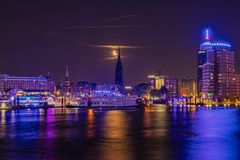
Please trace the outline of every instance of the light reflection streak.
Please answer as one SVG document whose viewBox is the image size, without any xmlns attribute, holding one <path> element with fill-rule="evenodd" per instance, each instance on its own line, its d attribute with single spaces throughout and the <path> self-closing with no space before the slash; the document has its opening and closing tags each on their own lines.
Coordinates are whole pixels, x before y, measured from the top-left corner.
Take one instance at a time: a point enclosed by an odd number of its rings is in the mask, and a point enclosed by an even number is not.
<svg viewBox="0 0 240 160">
<path fill-rule="evenodd" d="M 51 139 L 55 138 L 56 136 L 56 132 L 54 126 L 55 128 L 54 123 L 55 125 L 54 121 L 55 122 L 54 114 L 54 110 L 52 109 L 48 109 L 46 112 L 46 130 L 47 130 L 46 134 L 46 138 Z"/>
<path fill-rule="evenodd" d="M 129 127 L 128 124 L 128 119 L 125 112 L 123 111 L 110 111 L 106 113 L 105 118 L 105 126 L 103 130 L 104 132 L 105 138 L 105 142 L 103 146 L 101 146 L 102 154 L 100 158 L 100 159 L 109 160 L 115 159 L 124 160 L 132 159 L 131 156 L 131 150 L 130 146 L 131 146 L 129 137 L 127 136 Z"/>
<path fill-rule="evenodd" d="M 6 131 L 7 133 L 6 128 L 7 130 L 6 121 L 6 111 L 5 110 L 1 110 L 1 124 L 0 137 L 3 138 L 6 136 Z"/>
<path fill-rule="evenodd" d="M 16 116 L 15 118 L 16 114 L 15 116 L 15 111 L 11 111 L 11 123 L 15 123 L 16 121 Z"/>
<path fill-rule="evenodd" d="M 96 135 L 95 134 L 94 127 L 95 129 L 94 122 L 94 110 L 92 109 L 88 109 L 87 114 L 87 136 L 88 138 L 92 138 Z"/>
<path fill-rule="evenodd" d="M 156 137 L 167 136 L 168 132 L 167 125 L 167 109 L 166 107 L 162 108 L 157 107 L 155 108 L 148 107 L 144 110 L 143 125 L 144 129 L 143 130 L 143 137 Z M 159 129 L 160 128 L 162 129 Z"/>
</svg>

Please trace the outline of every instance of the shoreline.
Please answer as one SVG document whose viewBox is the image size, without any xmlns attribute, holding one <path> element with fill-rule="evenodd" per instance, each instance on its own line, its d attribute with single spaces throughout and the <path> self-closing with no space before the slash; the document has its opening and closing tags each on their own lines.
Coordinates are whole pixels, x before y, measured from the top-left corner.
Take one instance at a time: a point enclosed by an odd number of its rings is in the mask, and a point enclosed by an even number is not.
<svg viewBox="0 0 240 160">
<path fill-rule="evenodd" d="M 218 106 L 210 106 L 202 105 L 204 106 L 192 105 L 176 105 L 170 106 L 162 104 L 154 104 L 150 106 L 137 106 L 125 107 L 121 106 L 105 107 L 68 107 L 67 106 L 61 107 L 24 107 L 12 108 L 8 108 L 0 109 L 0 111 L 6 111 L 23 110 L 36 110 L 41 109 L 45 110 L 52 109 L 71 109 L 88 110 L 131 110 L 152 109 L 159 109 L 163 108 L 176 109 L 208 109 L 206 110 L 215 109 L 240 109 L 240 106 L 231 105 L 229 106 L 220 105 Z"/>
</svg>

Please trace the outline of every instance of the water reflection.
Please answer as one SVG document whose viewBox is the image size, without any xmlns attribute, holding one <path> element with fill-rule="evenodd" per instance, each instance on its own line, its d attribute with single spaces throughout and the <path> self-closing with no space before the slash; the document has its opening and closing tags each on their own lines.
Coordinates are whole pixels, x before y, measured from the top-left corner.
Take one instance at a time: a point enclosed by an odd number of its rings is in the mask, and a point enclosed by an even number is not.
<svg viewBox="0 0 240 160">
<path fill-rule="evenodd" d="M 168 122 L 167 115 L 166 111 L 167 112 L 166 108 L 157 108 L 159 109 L 153 108 L 144 108 L 143 123 L 143 137 L 152 137 L 163 136 L 167 136 L 168 132 L 168 129 L 167 124 Z"/>
<path fill-rule="evenodd" d="M 95 132 L 94 117 L 94 110 L 92 109 L 88 109 L 87 112 L 87 136 L 88 138 L 92 138 L 95 136 Z"/>
<path fill-rule="evenodd" d="M 7 132 L 6 127 L 7 129 L 6 122 L 6 111 L 3 110 L 1 113 L 1 127 L 0 134 L 0 138 L 4 138 L 5 137 Z"/>
<path fill-rule="evenodd" d="M 121 160 L 132 159 L 131 156 L 131 140 L 129 136 L 128 135 L 129 128 L 128 123 L 129 125 L 127 114 L 123 111 L 109 111 L 105 116 L 105 124 L 103 130 L 104 131 L 105 143 L 101 147 L 102 155 L 100 159 L 107 159 L 105 160 L 117 159 Z"/>
<path fill-rule="evenodd" d="M 214 109 L 210 110 L 206 109 L 198 110 L 194 106 L 188 107 L 177 107 L 169 108 L 165 106 L 159 106 L 151 108 L 145 108 L 141 110 L 129 111 L 120 110 L 114 111 L 68 109 L 28 110 L 0 111 L 0 154 L 2 159 L 80 159 L 99 159 L 103 160 L 122 159 L 203 159 L 236 159 L 240 156 L 239 151 L 239 139 L 240 110 L 236 109 Z"/>
<path fill-rule="evenodd" d="M 48 139 L 52 139 L 56 137 L 56 133 L 55 124 L 54 126 L 55 119 L 54 114 L 51 113 L 53 112 L 52 109 L 50 109 L 46 111 L 46 118 L 45 116 L 46 120 L 46 138 Z"/>
<path fill-rule="evenodd" d="M 239 110 L 235 110 L 229 109 L 231 110 L 214 110 L 210 111 L 200 112 L 195 116 L 197 116 L 190 129 L 195 131 L 196 129 L 198 135 L 197 138 L 192 138 L 188 146 L 188 151 L 190 159 L 236 159 L 240 156 L 239 151 L 240 144 L 239 143 L 239 122 L 240 124 L 239 115 Z M 198 156 L 202 154 L 202 157 Z M 207 154 L 205 153 L 207 149 Z"/>
</svg>

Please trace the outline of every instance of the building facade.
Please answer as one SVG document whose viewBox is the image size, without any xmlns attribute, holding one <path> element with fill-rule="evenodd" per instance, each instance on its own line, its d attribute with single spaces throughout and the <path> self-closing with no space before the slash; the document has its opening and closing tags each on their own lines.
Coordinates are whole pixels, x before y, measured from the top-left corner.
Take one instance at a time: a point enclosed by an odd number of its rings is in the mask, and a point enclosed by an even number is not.
<svg viewBox="0 0 240 160">
<path fill-rule="evenodd" d="M 198 52 L 197 59 L 198 57 L 197 68 L 197 88 L 199 96 L 203 95 L 202 94 L 202 85 L 203 81 L 202 83 L 203 77 L 202 73 L 203 69 L 203 65 L 206 63 L 206 52 L 208 51 L 204 50 L 199 50 Z"/>
<path fill-rule="evenodd" d="M 214 50 L 209 50 L 205 52 L 206 56 L 206 62 L 203 64 L 202 69 L 202 95 L 206 97 L 210 97 L 214 96 L 216 91 L 215 82 L 216 81 L 215 79 L 217 75 L 216 76 L 215 68 L 216 66 L 214 60 L 214 54 L 215 56 Z"/>
<path fill-rule="evenodd" d="M 235 73 L 235 56 L 234 52 L 227 50 L 223 50 L 221 51 L 217 51 L 217 55 L 218 71 L 218 85 L 215 87 L 218 87 L 218 95 L 220 98 L 231 97 L 238 97 L 237 82 L 237 76 Z"/>
<path fill-rule="evenodd" d="M 184 79 L 180 81 L 179 84 L 179 96 L 182 97 L 196 97 L 197 95 L 197 84 L 196 80 L 192 79 Z"/>
<path fill-rule="evenodd" d="M 167 88 L 168 92 L 168 95 L 171 97 L 177 97 L 178 95 L 178 81 L 177 79 L 170 76 L 164 75 L 149 75 L 148 77 L 149 83 L 149 87 L 153 90 L 160 90 L 163 86 Z"/>
<path fill-rule="evenodd" d="M 8 91 L 14 89 L 30 90 L 34 91 L 34 90 L 38 91 L 40 90 L 50 92 L 55 92 L 55 82 L 53 81 L 49 78 L 43 76 L 35 77 L 22 77 L 6 75 L 0 75 L 0 91 Z"/>
</svg>

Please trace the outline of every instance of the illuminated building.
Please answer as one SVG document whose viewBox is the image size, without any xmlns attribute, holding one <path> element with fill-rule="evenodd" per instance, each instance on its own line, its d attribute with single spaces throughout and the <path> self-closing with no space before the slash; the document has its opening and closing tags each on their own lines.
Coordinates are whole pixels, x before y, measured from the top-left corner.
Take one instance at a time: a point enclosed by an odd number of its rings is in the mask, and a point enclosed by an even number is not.
<svg viewBox="0 0 240 160">
<path fill-rule="evenodd" d="M 78 91 L 82 93 L 88 93 L 93 90 L 95 90 L 96 86 L 96 84 L 95 83 L 91 83 L 86 81 L 79 81 L 76 85 Z"/>
<path fill-rule="evenodd" d="M 14 89 L 10 91 L 7 93 L 11 95 L 11 101 L 13 106 L 16 107 L 42 107 L 45 105 L 54 105 L 54 98 L 50 95 L 52 95 L 52 92 L 41 90 L 26 90 L 18 89 Z"/>
<path fill-rule="evenodd" d="M 68 66 L 66 66 L 65 79 L 65 85 L 66 87 L 70 87 L 70 82 L 69 73 Z"/>
<path fill-rule="evenodd" d="M 148 80 L 149 86 L 152 90 L 156 88 L 155 85 L 155 77 L 157 76 L 153 75 L 149 75 L 148 78 Z"/>
<path fill-rule="evenodd" d="M 69 95 L 69 93 L 73 93 L 74 91 L 74 83 L 70 81 L 70 77 L 69 70 L 68 66 L 66 66 L 65 73 L 65 80 L 60 82 L 57 84 L 57 88 L 58 92 L 61 92 L 61 94 L 65 94 Z"/>
<path fill-rule="evenodd" d="M 160 90 L 162 87 L 163 86 L 166 84 L 166 77 L 164 76 L 156 76 L 155 79 L 155 89 Z"/>
<path fill-rule="evenodd" d="M 217 55 L 218 71 L 218 96 L 221 98 L 234 97 L 238 97 L 237 84 L 237 78 L 235 72 L 235 61 L 234 52 L 233 52 L 229 50 L 223 50 L 221 51 L 217 51 Z"/>
<path fill-rule="evenodd" d="M 151 75 L 149 76 L 148 77 L 149 81 L 149 85 L 152 90 L 159 90 L 164 86 L 166 87 L 168 91 L 168 95 L 171 97 L 175 97 L 178 96 L 178 80 L 175 78 L 169 76 L 163 75 Z"/>
<path fill-rule="evenodd" d="M 165 79 L 164 84 L 164 86 L 168 89 L 169 93 L 168 91 L 168 96 L 173 97 L 177 97 L 178 95 L 178 80 L 175 78 L 167 76 Z"/>
<path fill-rule="evenodd" d="M 53 93 L 55 90 L 55 82 L 50 79 L 46 77 L 41 76 L 37 77 L 21 77 L 6 75 L 0 75 L 0 90 L 3 91 L 8 91 L 14 89 L 31 90 L 39 90 L 51 92 Z"/>
<path fill-rule="evenodd" d="M 179 84 L 179 96 L 184 97 L 196 97 L 197 95 L 197 82 L 193 79 L 183 79 Z"/>
<path fill-rule="evenodd" d="M 235 74 L 235 79 L 236 77 L 235 81 L 236 79 L 236 88 L 238 96 L 239 99 L 240 95 L 239 97 L 240 93 L 240 74 Z"/>
<path fill-rule="evenodd" d="M 214 63 L 214 55 L 215 55 L 213 50 L 210 50 L 206 52 L 206 59 L 207 59 L 205 64 L 203 64 L 202 69 L 202 95 L 204 95 L 206 97 L 213 97 L 215 95 L 216 91 L 216 76 L 215 67 L 216 67 Z"/>
<path fill-rule="evenodd" d="M 161 76 L 156 75 L 158 76 L 154 75 L 150 75 L 148 76 L 149 82 L 149 87 L 150 85 L 151 89 L 156 90 L 160 90 L 163 85 L 164 87 L 165 83 L 166 76 L 160 75 Z"/>
<path fill-rule="evenodd" d="M 224 42 L 218 41 L 216 42 L 212 41 L 207 30 L 205 32 L 205 38 L 204 42 L 200 45 L 200 50 L 198 53 L 198 91 L 200 96 L 204 98 L 221 98 L 219 99 L 227 98 L 231 98 L 238 97 L 239 93 L 237 87 L 238 83 L 238 79 L 235 70 L 235 62 L 234 53 L 230 44 Z"/>
<path fill-rule="evenodd" d="M 207 53 L 210 48 L 211 51 L 212 47 L 203 47 L 201 44 L 200 49 L 198 52 L 197 59 L 197 85 L 198 95 L 201 96 L 202 96 L 203 82 L 203 66 L 207 61 Z M 210 43 L 210 41 L 212 37 L 211 30 L 208 28 L 204 31 L 203 40 L 204 38 L 203 42 L 205 42 L 202 44 L 206 43 Z"/>
<path fill-rule="evenodd" d="M 123 86 L 123 69 L 121 60 L 120 47 L 118 50 L 118 55 L 116 67 L 115 72 L 115 84 L 120 85 L 118 86 Z"/>
<path fill-rule="evenodd" d="M 197 71 L 197 79 L 198 85 L 197 83 L 198 87 L 198 93 L 200 97 L 202 93 L 202 72 L 203 64 L 207 63 L 206 62 L 206 52 L 208 52 L 204 50 L 200 50 L 199 52 L 198 50 L 198 60 L 197 64 L 198 62 L 197 66 L 198 64 Z"/>
<path fill-rule="evenodd" d="M 2 80 L 0 80 L 0 93 L 4 91 L 5 89 L 4 85 L 4 81 Z M 4 79 L 5 75 L 0 75 L 0 79 Z"/>
<path fill-rule="evenodd" d="M 118 92 L 119 90 L 119 85 L 117 84 L 97 84 L 95 88 L 95 90 L 103 91 L 107 91 Z"/>
</svg>

